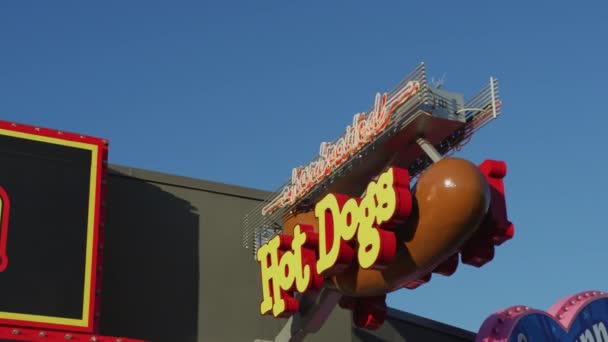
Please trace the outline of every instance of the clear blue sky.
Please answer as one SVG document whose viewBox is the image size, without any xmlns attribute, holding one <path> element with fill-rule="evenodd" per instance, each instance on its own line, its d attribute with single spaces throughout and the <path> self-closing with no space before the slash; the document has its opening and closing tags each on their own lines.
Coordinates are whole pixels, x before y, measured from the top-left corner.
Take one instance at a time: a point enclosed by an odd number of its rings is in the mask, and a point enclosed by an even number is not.
<svg viewBox="0 0 608 342">
<path fill-rule="evenodd" d="M 355 113 L 369 109 L 375 92 L 389 89 L 421 61 L 426 62 L 430 76 L 447 76 L 445 88 L 472 95 L 494 75 L 500 80 L 505 115 L 480 132 L 458 156 L 479 162 L 486 158 L 507 160 L 510 169 L 506 181 L 509 215 L 516 227 L 516 237 L 499 248 L 494 261 L 480 269 L 462 266 L 452 278 L 439 277 L 415 291 L 402 290 L 390 295 L 389 305 L 475 331 L 489 313 L 509 305 L 524 304 L 544 309 L 563 296 L 586 289 L 608 290 L 608 276 L 603 265 L 607 256 L 608 179 L 606 172 L 608 69 L 608 7 L 605 1 L 586 2 L 478 1 L 244 1 L 157 2 L 153 1 L 4 1 L 0 1 L 0 118 L 108 138 L 111 142 L 110 162 L 274 191 L 289 177 L 291 168 L 306 162 L 316 154 L 320 143 L 340 135 Z"/>
</svg>

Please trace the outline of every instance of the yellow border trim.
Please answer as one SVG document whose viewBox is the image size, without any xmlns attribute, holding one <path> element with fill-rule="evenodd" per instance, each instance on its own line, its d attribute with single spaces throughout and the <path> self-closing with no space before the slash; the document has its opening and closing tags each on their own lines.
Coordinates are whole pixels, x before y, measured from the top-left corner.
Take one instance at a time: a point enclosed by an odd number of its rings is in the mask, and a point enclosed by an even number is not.
<svg viewBox="0 0 608 342">
<path fill-rule="evenodd" d="M 49 316 L 13 313 L 0 311 L 0 319 L 6 319 L 51 324 L 65 325 L 81 327 L 87 327 L 89 322 L 90 308 L 90 298 L 92 266 L 95 217 L 97 186 L 96 182 L 97 178 L 99 148 L 97 145 L 54 138 L 32 134 L 0 129 L 0 135 L 4 135 L 53 144 L 83 149 L 90 150 L 92 154 L 92 158 L 90 174 L 89 202 L 87 226 L 86 249 L 85 272 L 82 315 L 80 319 L 74 319 Z"/>
</svg>

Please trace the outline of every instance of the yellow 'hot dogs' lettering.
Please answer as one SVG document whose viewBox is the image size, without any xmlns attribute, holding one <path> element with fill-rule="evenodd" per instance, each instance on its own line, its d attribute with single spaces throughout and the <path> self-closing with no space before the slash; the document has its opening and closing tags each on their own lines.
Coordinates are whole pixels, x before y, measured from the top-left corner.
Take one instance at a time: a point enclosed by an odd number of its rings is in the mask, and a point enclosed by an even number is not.
<svg viewBox="0 0 608 342">
<path fill-rule="evenodd" d="M 354 246 L 358 246 L 356 259 L 362 268 L 370 268 L 394 253 L 394 239 L 385 239 L 388 233 L 380 230 L 384 224 L 403 215 L 404 209 L 399 207 L 399 201 L 401 194 L 397 188 L 401 184 L 409 185 L 409 178 L 406 171 L 392 168 L 379 176 L 377 180 L 369 183 L 364 196 L 360 198 L 352 198 L 339 194 L 328 194 L 316 204 L 314 212 L 318 222 L 318 249 L 315 270 L 303 253 L 308 238 L 299 225 L 294 228 L 293 237 L 279 234 L 258 249 L 257 260 L 261 266 L 263 299 L 259 309 L 263 315 L 272 311 L 273 316 L 279 316 L 289 309 L 285 299 L 293 298 L 289 294 L 294 291 L 302 293 L 307 291 L 312 283 L 312 278 L 330 274 L 342 263 L 349 266 L 354 258 Z M 404 176 L 407 181 L 396 179 Z M 405 211 L 409 213 L 409 207 Z"/>
</svg>

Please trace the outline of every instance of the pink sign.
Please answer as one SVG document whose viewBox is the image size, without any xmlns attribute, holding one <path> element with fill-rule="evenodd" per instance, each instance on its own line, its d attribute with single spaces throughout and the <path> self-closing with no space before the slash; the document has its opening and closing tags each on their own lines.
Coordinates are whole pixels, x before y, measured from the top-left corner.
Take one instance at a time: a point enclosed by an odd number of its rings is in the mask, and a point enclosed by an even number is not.
<svg viewBox="0 0 608 342">
<path fill-rule="evenodd" d="M 485 320 L 480 329 L 476 339 L 477 342 L 501 342 L 564 341 L 591 342 L 608 341 L 608 294 L 598 291 L 586 291 L 564 298 L 551 307 L 547 312 L 530 308 L 526 306 L 515 306 L 496 312 Z"/>
</svg>

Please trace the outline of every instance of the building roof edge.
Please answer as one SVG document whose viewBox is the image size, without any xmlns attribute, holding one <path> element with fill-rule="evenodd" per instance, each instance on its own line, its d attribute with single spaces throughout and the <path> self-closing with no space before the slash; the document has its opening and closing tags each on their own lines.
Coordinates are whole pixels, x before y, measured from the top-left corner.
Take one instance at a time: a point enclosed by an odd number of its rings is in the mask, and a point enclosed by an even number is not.
<svg viewBox="0 0 608 342">
<path fill-rule="evenodd" d="M 160 172 L 136 168 L 114 164 L 109 164 L 109 174 L 121 177 L 133 178 L 155 183 L 175 186 L 192 189 L 214 193 L 222 194 L 262 201 L 270 196 L 270 192 L 257 189 L 204 180 L 195 178 L 176 175 Z"/>
</svg>

